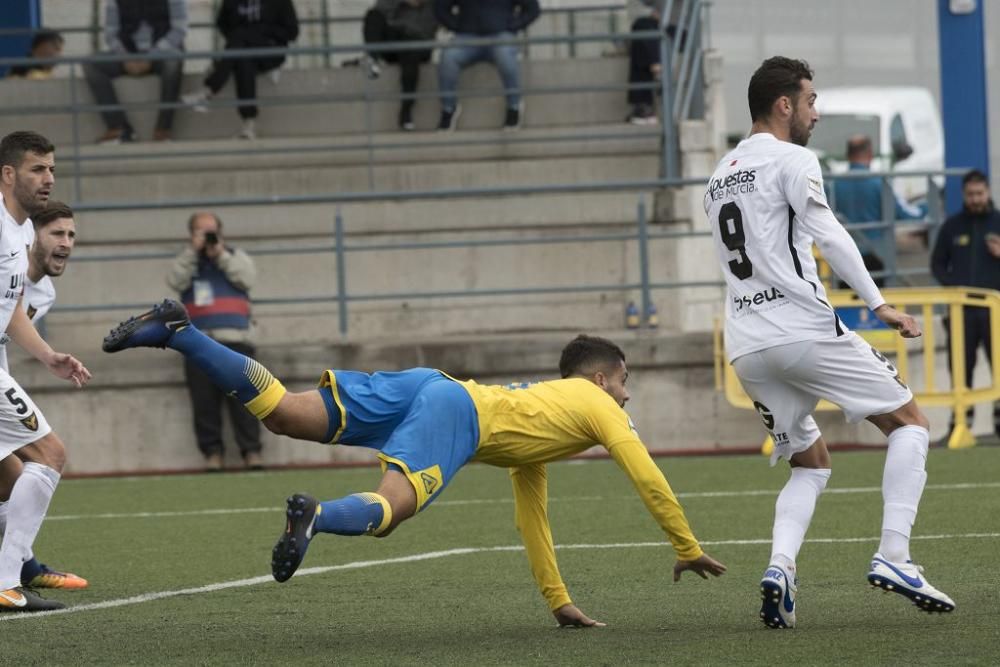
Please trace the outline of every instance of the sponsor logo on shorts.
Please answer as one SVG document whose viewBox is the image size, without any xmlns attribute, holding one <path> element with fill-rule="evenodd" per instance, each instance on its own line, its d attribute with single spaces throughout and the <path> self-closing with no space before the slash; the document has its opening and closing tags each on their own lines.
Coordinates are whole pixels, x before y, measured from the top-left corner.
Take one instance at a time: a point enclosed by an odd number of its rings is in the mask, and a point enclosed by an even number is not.
<svg viewBox="0 0 1000 667">
<path fill-rule="evenodd" d="M 772 430 L 775 424 L 775 421 L 772 413 L 764 404 L 758 401 L 754 401 L 754 406 L 762 420 L 765 427 L 768 431 Z"/>
<path fill-rule="evenodd" d="M 32 413 L 27 417 L 20 419 L 20 422 L 28 429 L 33 432 L 38 430 L 38 421 L 37 417 L 35 413 Z"/>
<path fill-rule="evenodd" d="M 425 472 L 420 472 L 420 479 L 424 485 L 425 491 L 429 497 L 433 494 L 439 483 L 437 479 L 431 475 Z"/>
</svg>

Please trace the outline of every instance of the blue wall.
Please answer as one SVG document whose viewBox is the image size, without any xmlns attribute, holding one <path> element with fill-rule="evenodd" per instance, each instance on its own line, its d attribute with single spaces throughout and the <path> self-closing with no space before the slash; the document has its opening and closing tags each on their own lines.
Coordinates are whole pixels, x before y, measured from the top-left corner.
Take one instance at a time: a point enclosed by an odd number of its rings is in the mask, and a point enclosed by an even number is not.
<svg viewBox="0 0 1000 667">
<path fill-rule="evenodd" d="M 40 0 L 2 0 L 3 9 L 0 13 L 0 30 L 21 29 L 29 28 L 34 29 L 41 26 L 41 13 Z M 0 57 L 20 57 L 25 55 L 29 52 L 32 36 L 29 34 L 23 34 L 12 35 L 0 33 Z M 8 67 L 0 67 L 0 76 L 4 76 Z"/>
<path fill-rule="evenodd" d="M 938 0 L 939 48 L 942 112 L 945 136 L 945 159 L 947 167 L 973 167 L 990 174 L 989 156 L 988 119 L 984 39 L 983 0 L 977 0 L 975 12 L 960 15 L 952 14 L 949 8 L 949 0 Z M 960 177 L 948 178 L 946 190 L 947 209 L 949 213 L 956 212 L 962 205 Z"/>
</svg>

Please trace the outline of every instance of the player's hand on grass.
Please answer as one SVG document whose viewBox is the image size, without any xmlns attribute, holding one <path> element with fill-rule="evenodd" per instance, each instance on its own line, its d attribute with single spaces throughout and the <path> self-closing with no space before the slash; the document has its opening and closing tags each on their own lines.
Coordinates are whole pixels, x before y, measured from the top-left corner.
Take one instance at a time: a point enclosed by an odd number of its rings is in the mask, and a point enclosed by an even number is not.
<svg viewBox="0 0 1000 667">
<path fill-rule="evenodd" d="M 555 617 L 561 627 L 605 627 L 606 624 L 595 620 L 588 617 L 573 604 L 567 604 L 553 611 Z"/>
<path fill-rule="evenodd" d="M 673 578 L 674 582 L 679 581 L 682 573 L 685 571 L 692 571 L 699 575 L 702 579 L 707 579 L 707 573 L 717 577 L 723 574 L 728 569 L 723 564 L 715 560 L 706 554 L 704 554 L 695 560 L 677 560 L 673 569 Z"/>
<path fill-rule="evenodd" d="M 915 338 L 921 336 L 922 332 L 918 324 L 914 318 L 904 312 L 899 311 L 887 304 L 877 307 L 874 312 L 878 319 L 891 328 L 896 329 L 903 338 Z"/>
<path fill-rule="evenodd" d="M 78 360 L 69 354 L 54 352 L 46 364 L 50 371 L 56 376 L 73 382 L 78 388 L 83 386 L 88 383 L 92 376 L 89 370 Z"/>
</svg>

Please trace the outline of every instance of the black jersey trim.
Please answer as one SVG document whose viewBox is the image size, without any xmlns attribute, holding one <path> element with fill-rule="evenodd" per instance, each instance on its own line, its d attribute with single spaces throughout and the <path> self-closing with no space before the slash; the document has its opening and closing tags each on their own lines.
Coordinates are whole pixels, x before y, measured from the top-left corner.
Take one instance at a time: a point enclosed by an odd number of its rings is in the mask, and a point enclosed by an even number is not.
<svg viewBox="0 0 1000 667">
<path fill-rule="evenodd" d="M 815 299 L 830 309 L 833 315 L 836 334 L 839 337 L 845 333 L 839 318 L 831 305 L 826 301 L 819 297 L 817 285 L 811 281 L 805 278 L 801 263 L 796 252 L 793 241 L 793 228 L 795 213 L 793 208 L 790 204 L 788 207 L 788 233 L 787 238 L 788 246 L 793 262 L 796 273 L 801 279 L 813 287 Z"/>
</svg>

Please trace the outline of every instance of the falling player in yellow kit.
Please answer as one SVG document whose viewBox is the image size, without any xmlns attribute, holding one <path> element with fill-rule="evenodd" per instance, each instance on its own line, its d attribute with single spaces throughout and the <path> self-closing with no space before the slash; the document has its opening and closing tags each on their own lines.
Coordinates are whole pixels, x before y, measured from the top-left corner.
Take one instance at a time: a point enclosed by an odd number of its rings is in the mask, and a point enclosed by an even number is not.
<svg viewBox="0 0 1000 667">
<path fill-rule="evenodd" d="M 300 565 L 312 536 L 320 532 L 383 537 L 436 499 L 464 463 L 475 461 L 511 469 L 517 521 L 536 583 L 560 625 L 601 626 L 574 606 L 558 570 L 547 514 L 546 463 L 564 459 L 596 445 L 604 447 L 632 481 L 647 508 L 664 531 L 677 553 L 674 581 L 687 569 L 704 577 L 721 575 L 727 568 L 702 551 L 671 488 L 636 433 L 623 406 L 629 398 L 624 352 L 608 340 L 580 335 L 561 352 L 560 371 L 563 379 L 515 386 L 484 386 L 472 381 L 457 381 L 435 369 L 417 368 L 400 372 L 367 374 L 353 371 L 325 371 L 318 390 L 290 393 L 260 364 L 220 345 L 192 327 L 181 304 L 169 300 L 117 326 L 103 343 L 109 353 L 132 347 L 169 347 L 184 354 L 224 389 L 236 395 L 272 432 L 313 441 L 375 448 L 385 474 L 376 490 L 321 503 L 304 493 L 288 498 L 286 529 L 273 550 L 272 574 L 280 583 L 289 579 Z"/>
</svg>

